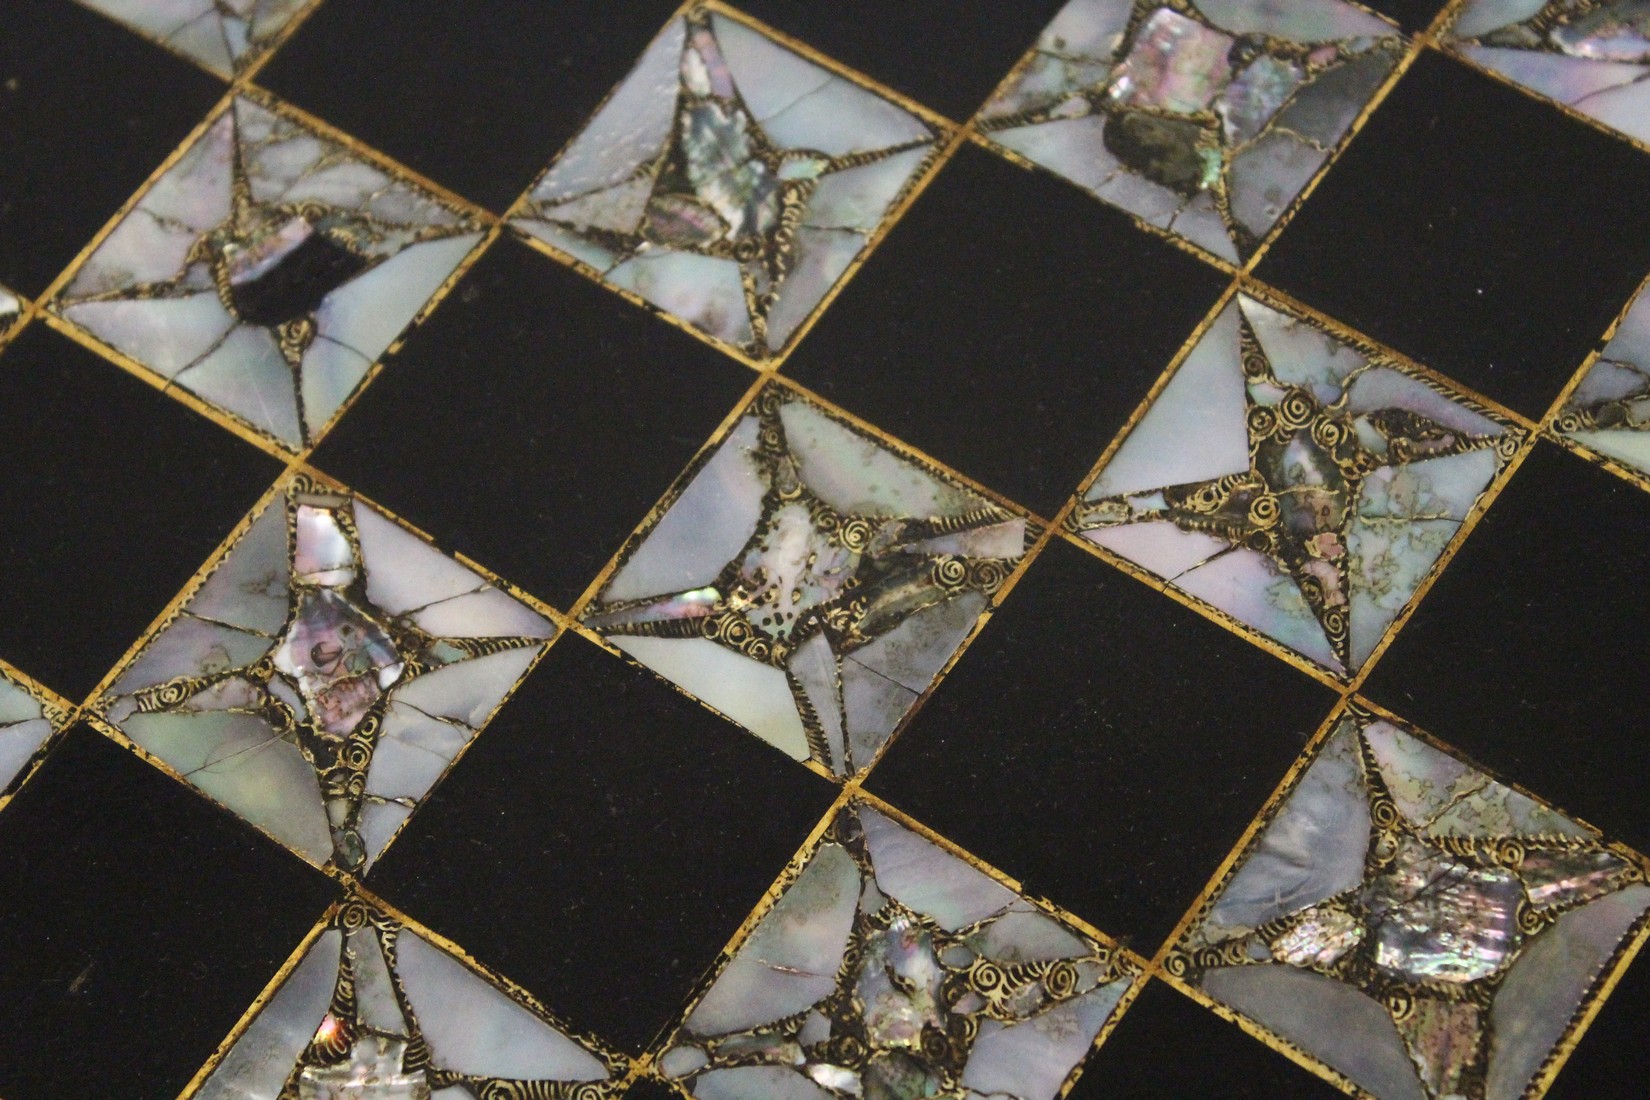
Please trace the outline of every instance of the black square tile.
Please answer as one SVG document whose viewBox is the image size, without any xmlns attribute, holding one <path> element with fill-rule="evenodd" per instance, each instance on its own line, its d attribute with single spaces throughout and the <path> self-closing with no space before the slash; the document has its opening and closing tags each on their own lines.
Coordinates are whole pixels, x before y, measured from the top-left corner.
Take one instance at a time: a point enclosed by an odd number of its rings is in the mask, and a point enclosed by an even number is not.
<svg viewBox="0 0 1650 1100">
<path fill-rule="evenodd" d="M 92 1095 L 172 1100 L 321 915 L 332 894 L 326 879 L 87 726 L 72 730 L 0 816 L 0 1069 L 0 1092 L 10 1100 L 47 1100 Z"/>
<path fill-rule="evenodd" d="M 1650 603 L 1650 581 L 1635 551 L 1650 534 L 1650 494 L 1551 443 L 1542 442 L 1508 483 L 1366 681 L 1363 693 L 1540 797 L 1641 850 L 1650 848 L 1650 821 L 1643 811 L 1643 792 L 1650 775 L 1650 725 L 1643 707 L 1643 654 L 1650 645 L 1650 628 L 1643 611 Z"/>
<path fill-rule="evenodd" d="M 1258 275 L 1335 317 L 1528 416 L 1542 415 L 1650 268 L 1650 206 L 1640 199 L 1650 188 L 1650 156 L 1430 49 L 1421 56 L 1341 157 L 1258 267 Z"/>
<path fill-rule="evenodd" d="M 43 325 L 34 323 L 0 352 L 0 431 L 6 439 L 7 475 L 0 484 L 0 576 L 0 655 L 66 697 L 79 700 L 95 686 L 282 471 L 277 461 Z"/>
<path fill-rule="evenodd" d="M 259 75 L 259 83 L 464 196 L 502 213 L 628 70 L 677 5 L 671 0 L 629 0 L 625 3 L 546 3 L 541 0 L 492 0 L 484 6 L 458 0 L 355 0 L 324 4 Z"/>
<path fill-rule="evenodd" d="M 1107 933 L 1149 956 L 1183 915 L 1334 704 L 1334 693 L 1271 655 L 1062 540 L 1055 540 L 1032 566 L 878 766 L 866 786 L 876 794 Z"/>
<path fill-rule="evenodd" d="M 1062 180 L 1020 167 L 970 144 L 948 163 L 788 361 L 783 373 L 1034 510 L 1053 511 L 1075 488 L 1227 284 L 1226 277 Z"/>
<path fill-rule="evenodd" d="M 1328 1100 L 1343 1096 L 1340 1090 L 1263 1045 L 1233 1024 L 1159 981 L 1148 984 L 1085 1069 L 1066 1100 L 1159 1100 L 1206 1097 L 1224 1100 Z"/>
<path fill-rule="evenodd" d="M 896 4 L 875 0 L 746 0 L 737 7 L 956 121 L 967 121 L 1032 44 L 1063 4 L 1063 0 L 1018 0 L 1010 5 L 997 0 L 903 0 Z"/>
<path fill-rule="evenodd" d="M 316 465 L 430 532 L 443 547 L 464 553 L 543 598 L 566 604 L 582 591 L 757 377 L 727 357 L 514 239 L 501 239 L 472 269 L 314 453 Z"/>
<path fill-rule="evenodd" d="M 1642 951 L 1623 976 L 1547 1092 L 1544 1100 L 1595 1100 L 1602 1097 L 1638 1095 L 1644 1088 L 1644 1028 L 1650 1013 L 1650 956 Z"/>
<path fill-rule="evenodd" d="M 554 646 L 374 871 L 371 884 L 394 904 L 531 990 L 571 1023 L 638 1053 L 681 1007 L 696 982 L 821 818 L 833 797 L 833 787 L 652 676 L 575 635 Z"/>
<path fill-rule="evenodd" d="M 38 296 L 201 119 L 225 88 L 218 80 L 71 0 L 7 0 L 0 43 L 0 209 L 0 281 L 26 294 Z"/>
</svg>

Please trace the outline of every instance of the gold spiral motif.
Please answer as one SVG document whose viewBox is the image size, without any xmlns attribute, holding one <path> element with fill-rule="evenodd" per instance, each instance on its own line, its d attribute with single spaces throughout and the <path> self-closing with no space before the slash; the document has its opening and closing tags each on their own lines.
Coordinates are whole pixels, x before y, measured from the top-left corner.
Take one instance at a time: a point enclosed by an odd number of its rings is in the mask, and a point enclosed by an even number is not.
<svg viewBox="0 0 1650 1100">
<path fill-rule="evenodd" d="M 979 559 L 969 563 L 968 574 L 968 585 L 977 590 L 988 594 L 996 591 L 1007 578 L 1011 567 L 1001 559 Z"/>
<path fill-rule="evenodd" d="M 1408 1018 L 1414 1010 L 1415 1006 L 1414 996 L 1408 989 L 1401 987 L 1393 987 L 1388 990 L 1382 999 L 1388 1011 L 1396 1021 L 1402 1021 Z"/>
<path fill-rule="evenodd" d="M 1523 444 L 1523 434 L 1509 430 L 1504 432 L 1496 438 L 1495 447 L 1499 458 L 1504 462 L 1510 460 Z"/>
<path fill-rule="evenodd" d="M 1350 430 L 1345 423 L 1332 417 L 1324 416 L 1313 421 L 1311 432 L 1313 441 L 1325 449 L 1332 449 L 1338 446 L 1350 436 Z"/>
<path fill-rule="evenodd" d="M 1546 913 L 1525 901 L 1520 903 L 1516 915 L 1517 926 L 1522 933 L 1528 936 L 1537 934 L 1545 928 L 1549 921 Z"/>
<path fill-rule="evenodd" d="M 371 915 L 368 908 L 364 903 L 357 900 L 346 903 L 339 912 L 337 923 L 344 932 L 354 932 L 364 928 L 371 922 Z"/>
<path fill-rule="evenodd" d="M 341 757 L 342 762 L 348 767 L 356 770 L 365 769 L 371 762 L 373 747 L 371 743 L 358 737 L 353 737 L 345 743 Z"/>
<path fill-rule="evenodd" d="M 146 688 L 137 694 L 137 710 L 142 711 L 159 711 L 168 707 L 177 706 L 194 694 L 195 683 L 186 679 L 173 679 L 172 683 L 159 684 L 153 688 Z"/>
<path fill-rule="evenodd" d="M 1250 522 L 1263 529 L 1272 527 L 1277 523 L 1281 515 L 1281 508 L 1277 497 L 1269 492 L 1255 498 L 1250 502 L 1248 513 Z"/>
<path fill-rule="evenodd" d="M 1348 617 L 1344 608 L 1329 608 L 1322 613 L 1321 620 L 1324 631 L 1332 642 L 1338 642 L 1347 638 L 1349 631 Z"/>
<path fill-rule="evenodd" d="M 1399 819 L 1399 813 L 1395 802 L 1389 798 L 1379 797 L 1371 799 L 1370 805 L 1371 823 L 1377 828 L 1384 830 L 1394 827 Z"/>
<path fill-rule="evenodd" d="M 952 589 L 961 588 L 968 580 L 968 571 L 966 563 L 961 559 L 947 555 L 935 559 L 932 568 L 932 577 L 935 584 L 943 588 Z"/>
<path fill-rule="evenodd" d="M 1271 368 L 1266 358 L 1257 345 L 1244 338 L 1241 349 L 1241 368 L 1246 379 L 1253 381 L 1268 379 L 1271 375 Z"/>
<path fill-rule="evenodd" d="M 944 1032 L 933 1026 L 927 1026 L 921 1033 L 919 1042 L 923 1056 L 934 1062 L 944 1062 L 952 1053 L 951 1040 Z"/>
<path fill-rule="evenodd" d="M 1050 997 L 1059 1000 L 1066 999 L 1075 993 L 1080 977 L 1077 967 L 1068 960 L 1059 960 L 1052 964 L 1042 979 L 1044 987 Z"/>
<path fill-rule="evenodd" d="M 766 663 L 775 651 L 773 645 L 766 639 L 754 635 L 740 647 L 740 652 L 746 656 L 756 661 Z"/>
<path fill-rule="evenodd" d="M 1515 837 L 1503 837 L 1496 840 L 1494 847 L 1494 860 L 1502 866 L 1515 870 L 1521 868 L 1527 851 L 1521 840 Z"/>
<path fill-rule="evenodd" d="M 869 521 L 860 517 L 855 517 L 841 524 L 836 536 L 839 542 L 850 551 L 859 552 L 866 548 L 873 532 Z"/>
<path fill-rule="evenodd" d="M 1583 430 L 1585 426 L 1582 416 L 1576 412 L 1569 412 L 1560 416 L 1555 423 L 1555 427 L 1561 432 L 1572 432 Z"/>
<path fill-rule="evenodd" d="M 1187 955 L 1181 951 L 1173 950 L 1165 959 L 1163 963 L 1163 969 L 1172 976 L 1179 978 L 1185 978 L 1191 970 L 1191 961 Z"/>
<path fill-rule="evenodd" d="M 742 648 L 754 634 L 753 627 L 742 617 L 731 612 L 715 617 L 708 621 L 705 629 L 707 638 L 720 641 L 733 648 Z"/>
<path fill-rule="evenodd" d="M 862 1064 L 867 1054 L 867 1050 L 863 1042 L 856 1036 L 852 1034 L 843 1034 L 833 1041 L 833 1058 L 842 1064 L 852 1067 Z"/>
<path fill-rule="evenodd" d="M 1270 407 L 1262 405 L 1255 405 L 1250 408 L 1247 415 L 1247 425 L 1252 438 L 1265 438 L 1270 436 L 1278 429 L 1279 421 L 1277 413 Z"/>
<path fill-rule="evenodd" d="M 1303 391 L 1296 389 L 1290 389 L 1275 407 L 1280 428 L 1291 431 L 1297 430 L 1311 423 L 1317 412 L 1316 403 Z"/>
<path fill-rule="evenodd" d="M 970 982 L 974 990 L 991 999 L 1003 990 L 1006 984 L 1007 976 L 1000 966 L 988 959 L 977 959 L 970 968 L 968 974 Z"/>
</svg>

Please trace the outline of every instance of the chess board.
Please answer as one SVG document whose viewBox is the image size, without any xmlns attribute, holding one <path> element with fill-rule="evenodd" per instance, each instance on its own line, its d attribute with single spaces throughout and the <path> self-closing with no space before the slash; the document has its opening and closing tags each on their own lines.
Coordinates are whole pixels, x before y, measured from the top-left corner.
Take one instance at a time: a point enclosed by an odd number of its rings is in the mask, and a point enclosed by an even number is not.
<svg viewBox="0 0 1650 1100">
<path fill-rule="evenodd" d="M 473 0 L 3 0 L 0 43 L 0 1096 L 7 1100 L 825 1100 L 1366 1097 L 1413 1100 L 1643 1097 L 1650 940 L 1650 739 L 1643 699 L 1650 479 L 1650 9 L 1640 0 Z"/>
</svg>

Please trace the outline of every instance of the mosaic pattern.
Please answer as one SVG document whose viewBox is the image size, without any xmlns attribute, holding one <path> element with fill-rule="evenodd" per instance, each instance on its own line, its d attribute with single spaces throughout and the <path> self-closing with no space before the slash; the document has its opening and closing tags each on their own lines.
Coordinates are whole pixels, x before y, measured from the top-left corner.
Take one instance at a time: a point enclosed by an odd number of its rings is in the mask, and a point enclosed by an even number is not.
<svg viewBox="0 0 1650 1100">
<path fill-rule="evenodd" d="M 545 618 L 374 510 L 300 479 L 285 499 L 263 511 L 181 609 L 119 675 L 98 707 L 110 722 L 197 787 L 315 863 L 365 871 L 529 668 L 554 630 Z"/>
<path fill-rule="evenodd" d="M 1341 0 L 1071 0 L 1044 32 L 1029 60 L 981 112 L 978 125 L 993 141 L 1069 179 L 1103 199 L 1226 260 L 1236 261 L 1252 252 L 1320 168 L 1400 60 L 1404 47 L 1394 26 Z"/>
<path fill-rule="evenodd" d="M 840 775 L 866 767 L 916 700 L 962 643 L 1035 535 L 1028 522 L 776 385 L 770 385 L 714 451 L 680 483 L 668 508 L 623 552 L 616 572 L 583 619 L 625 652 L 795 758 L 812 759 Z"/>
<path fill-rule="evenodd" d="M 1445 41 L 1465 57 L 1529 89 L 1567 105 L 1604 124 L 1643 141 L 1650 141 L 1650 32 L 1650 3 L 1634 0 L 1469 0 Z"/>
<path fill-rule="evenodd" d="M 1129 958 L 1048 915 L 1004 886 L 869 806 L 856 804 L 845 810 L 770 911 L 765 914 L 681 1026 L 659 1061 L 660 1069 L 706 1100 L 823 1099 L 829 1097 L 1054 1100 L 1140 971 Z"/>
<path fill-rule="evenodd" d="M 1076 531 L 1337 674 L 1348 675 L 1366 661 L 1522 438 L 1519 432 L 1433 380 L 1347 343 L 1308 322 L 1241 295 L 1219 315 L 1088 490 L 1070 520 Z"/>
<path fill-rule="evenodd" d="M 96 9 L 192 59 L 227 80 L 264 55 L 295 16 L 306 6 L 308 0 L 81 0 Z"/>
<path fill-rule="evenodd" d="M 1391 722 L 1355 710 L 1343 719 L 1166 965 L 1175 973 L 1386 1100 L 1515 1099 L 1525 1093 L 1624 940 L 1650 907 L 1644 869 L 1605 845 L 1593 831 L 1502 785 Z"/>
<path fill-rule="evenodd" d="M 94 252 L 51 308 L 131 359 L 288 447 L 298 449 L 312 440 L 364 381 L 371 367 L 481 239 L 483 230 L 472 217 L 420 187 L 396 179 L 329 138 L 250 99 L 238 98 L 158 180 Z"/>
<path fill-rule="evenodd" d="M 1622 463 L 1650 475 L 1650 292 L 1642 292 L 1628 310 L 1614 335 L 1562 409 L 1555 424 L 1557 431 L 1596 452 Z"/>
<path fill-rule="evenodd" d="M 534 189 L 517 222 L 525 231 L 594 268 L 611 285 L 631 292 L 711 336 L 761 359 L 780 351 L 868 245 L 869 238 L 936 153 L 937 129 L 896 104 L 790 51 L 751 27 L 718 12 L 700 9 L 671 24 Z"/>
<path fill-rule="evenodd" d="M 614 1078 L 620 1062 L 588 1047 L 502 990 L 473 968 L 392 917 L 357 900 L 345 904 L 191 1100 L 600 1100 L 620 1093 Z"/>
<path fill-rule="evenodd" d="M 4 670 L 0 670 L 0 793 L 6 790 L 55 731 L 63 716 L 45 704 L 20 683 L 12 679 Z"/>
</svg>

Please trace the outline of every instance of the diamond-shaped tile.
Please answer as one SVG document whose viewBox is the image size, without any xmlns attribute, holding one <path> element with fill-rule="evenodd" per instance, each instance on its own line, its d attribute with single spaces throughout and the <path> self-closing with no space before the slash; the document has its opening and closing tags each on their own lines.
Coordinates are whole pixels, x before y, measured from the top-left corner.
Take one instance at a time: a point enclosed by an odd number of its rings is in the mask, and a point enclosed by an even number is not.
<svg viewBox="0 0 1650 1100">
<path fill-rule="evenodd" d="M 58 707 L 42 697 L 4 666 L 0 664 L 0 794 L 25 770 L 35 755 L 61 724 L 66 716 Z"/>
<path fill-rule="evenodd" d="M 1241 294 L 1217 316 L 1084 495 L 1071 523 L 1084 537 L 1148 569 L 1183 591 L 1339 675 L 1349 675 L 1366 661 L 1518 444 L 1522 433 L 1439 382 L 1305 320 Z"/>
<path fill-rule="evenodd" d="M 1650 290 L 1645 290 L 1632 302 L 1613 336 L 1560 411 L 1555 426 L 1561 434 L 1606 457 L 1622 463 L 1643 474 L 1650 475 Z"/>
<path fill-rule="evenodd" d="M 1103 199 L 1230 262 L 1252 253 L 1323 164 L 1396 65 L 1404 49 L 1396 26 L 1342 0 L 1298 0 L 1288 5 L 1240 0 L 1165 3 L 1160 0 L 1074 0 L 1061 11 L 1014 77 L 980 112 L 980 127 L 992 141 L 1077 183 Z"/>
<path fill-rule="evenodd" d="M 484 230 L 471 214 L 284 113 L 279 107 L 241 96 L 220 113 L 96 249 L 49 308 L 116 350 L 292 450 L 313 441 L 362 383 L 377 360 L 479 242 Z"/>
<path fill-rule="evenodd" d="M 263 56 L 274 45 L 295 16 L 310 4 L 308 0 L 103 0 L 83 0 L 87 4 L 198 63 L 222 77 L 230 78 Z"/>
<path fill-rule="evenodd" d="M 313 862 L 353 870 L 368 868 L 525 673 L 554 632 L 549 620 L 366 504 L 301 478 L 260 512 L 185 603 L 121 670 L 98 706 L 112 723 L 192 784 Z"/>
<path fill-rule="evenodd" d="M 420 931 L 365 901 L 352 897 L 331 913 L 326 925 L 190 1100 L 277 1100 L 281 1097 L 417 1100 L 432 1097 L 553 1097 L 571 1100 L 599 1100 L 617 1095 L 626 1062 L 570 1035 L 539 1009 Z"/>
<path fill-rule="evenodd" d="M 1555 1047 L 1565 1039 L 1625 940 L 1650 909 L 1650 889 L 1639 857 L 1609 846 L 1592 830 L 1491 778 L 1393 721 L 1355 707 L 1341 719 L 1170 956 L 1166 969 L 1382 1098 L 1524 1097 Z"/>
<path fill-rule="evenodd" d="M 718 445 L 679 481 L 666 508 L 620 553 L 618 567 L 583 620 L 633 657 L 792 756 L 846 775 L 867 767 L 924 689 L 965 640 L 1034 535 L 1031 523 L 776 383 L 766 387 Z"/>
<path fill-rule="evenodd" d="M 604 282 L 638 296 L 723 344 L 762 359 L 780 353 L 856 261 L 893 208 L 935 157 L 939 125 L 780 44 L 764 32 L 721 10 L 697 8 L 669 24 L 590 122 L 538 181 L 516 222 L 523 230 L 594 269 Z"/>
<path fill-rule="evenodd" d="M 657 1062 L 660 1069 L 699 1096 L 991 1096 L 1054 1100 L 1143 968 L 1129 955 L 1080 931 L 933 841 L 866 803 L 846 807 L 681 1024 Z"/>
<path fill-rule="evenodd" d="M 1641 141 L 1650 140 L 1650 10 L 1639 0 L 1552 0 L 1509 4 L 1501 0 L 1469 0 L 1445 37 L 1445 44 L 1466 58 L 1518 84 Z"/>
</svg>

